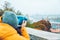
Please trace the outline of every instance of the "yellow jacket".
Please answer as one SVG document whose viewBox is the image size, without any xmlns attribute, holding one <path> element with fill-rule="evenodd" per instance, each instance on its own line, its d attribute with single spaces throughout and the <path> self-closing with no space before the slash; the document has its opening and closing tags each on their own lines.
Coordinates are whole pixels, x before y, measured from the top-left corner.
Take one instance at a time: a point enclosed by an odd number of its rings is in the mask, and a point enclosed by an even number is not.
<svg viewBox="0 0 60 40">
<path fill-rule="evenodd" d="M 2 22 L 1 18 L 2 18 L 0 15 L 0 24 Z"/>
<path fill-rule="evenodd" d="M 25 27 L 21 28 L 22 36 L 18 34 L 16 30 L 11 26 L 7 24 L 3 23 L 0 23 L 0 40 L 30 40 L 30 38 L 27 32 Z"/>
</svg>

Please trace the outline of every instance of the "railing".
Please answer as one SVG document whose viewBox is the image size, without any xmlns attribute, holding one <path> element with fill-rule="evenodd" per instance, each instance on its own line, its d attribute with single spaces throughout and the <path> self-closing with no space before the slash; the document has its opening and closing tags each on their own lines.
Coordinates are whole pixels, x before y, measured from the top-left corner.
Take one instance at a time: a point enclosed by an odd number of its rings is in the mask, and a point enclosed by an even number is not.
<svg viewBox="0 0 60 40">
<path fill-rule="evenodd" d="M 33 28 L 27 28 L 28 33 L 30 34 L 31 40 L 60 40 L 60 34 L 53 33 L 45 31 L 32 29 Z"/>
</svg>

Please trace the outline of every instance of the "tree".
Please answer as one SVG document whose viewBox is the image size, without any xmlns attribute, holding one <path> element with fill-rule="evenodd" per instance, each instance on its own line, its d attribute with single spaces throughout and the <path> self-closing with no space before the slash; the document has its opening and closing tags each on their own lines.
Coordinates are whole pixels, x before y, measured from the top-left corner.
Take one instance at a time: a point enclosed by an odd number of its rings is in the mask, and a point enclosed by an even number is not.
<svg viewBox="0 0 60 40">
<path fill-rule="evenodd" d="M 0 15 L 1 17 L 4 12 L 1 8 L 0 10 Z"/>
<path fill-rule="evenodd" d="M 14 8 L 10 6 L 12 5 L 8 2 L 6 0 L 3 6 L 5 12 L 6 11 L 11 11 L 16 12 L 12 9 Z"/>
<path fill-rule="evenodd" d="M 0 9 L 0 15 L 1 17 L 5 10 L 6 11 L 11 11 L 16 13 L 14 9 L 12 9 L 14 8 L 10 6 L 12 5 L 8 2 L 6 0 L 3 6 L 3 9 Z"/>
<path fill-rule="evenodd" d="M 31 23 L 28 19 L 27 24 L 26 26 L 29 27 L 34 28 L 33 24 L 31 24 Z"/>
<path fill-rule="evenodd" d="M 18 10 L 16 14 L 17 15 L 22 15 L 22 13 Z"/>
<path fill-rule="evenodd" d="M 34 27 L 33 24 L 32 25 L 30 18 L 29 20 L 29 15 L 25 15 L 28 17 L 27 24 L 26 26 L 29 27 L 33 28 Z"/>
</svg>

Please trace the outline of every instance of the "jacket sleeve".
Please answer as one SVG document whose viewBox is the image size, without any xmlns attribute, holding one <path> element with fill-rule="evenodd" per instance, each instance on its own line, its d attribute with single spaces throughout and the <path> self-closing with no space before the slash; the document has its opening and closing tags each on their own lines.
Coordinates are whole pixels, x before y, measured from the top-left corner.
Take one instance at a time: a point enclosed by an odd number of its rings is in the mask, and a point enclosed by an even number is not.
<svg viewBox="0 0 60 40">
<path fill-rule="evenodd" d="M 21 28 L 21 33 L 23 37 L 24 37 L 28 40 L 30 40 L 30 37 L 28 33 L 27 32 L 26 28 L 24 27 Z"/>
<path fill-rule="evenodd" d="M 22 32 L 22 36 L 18 34 L 16 30 L 10 26 L 9 25 L 0 23 L 0 40 L 30 40 L 29 36 L 24 26 L 21 30 Z M 5 26 L 6 26 L 6 27 L 5 28 Z"/>
</svg>

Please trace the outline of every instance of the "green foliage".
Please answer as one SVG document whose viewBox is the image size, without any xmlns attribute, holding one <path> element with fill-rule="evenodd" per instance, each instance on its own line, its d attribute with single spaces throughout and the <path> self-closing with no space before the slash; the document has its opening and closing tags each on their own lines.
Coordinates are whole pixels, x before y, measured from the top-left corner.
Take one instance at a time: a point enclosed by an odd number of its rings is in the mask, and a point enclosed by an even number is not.
<svg viewBox="0 0 60 40">
<path fill-rule="evenodd" d="M 26 26 L 32 28 L 34 28 L 33 23 L 32 25 L 30 19 L 29 21 L 28 19 L 27 24 Z"/>
</svg>

